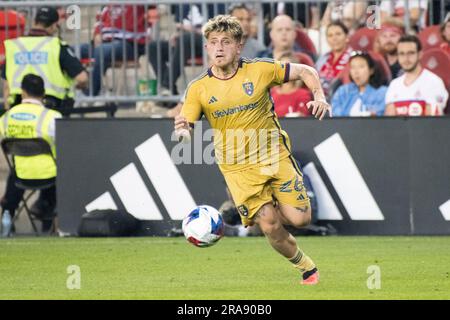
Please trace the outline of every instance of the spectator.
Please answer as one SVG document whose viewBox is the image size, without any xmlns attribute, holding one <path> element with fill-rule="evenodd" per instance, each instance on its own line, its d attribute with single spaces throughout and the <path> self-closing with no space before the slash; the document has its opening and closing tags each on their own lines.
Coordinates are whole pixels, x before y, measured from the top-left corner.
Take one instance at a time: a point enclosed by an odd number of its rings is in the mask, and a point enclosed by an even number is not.
<svg viewBox="0 0 450 320">
<path fill-rule="evenodd" d="M 88 90 L 96 97 L 101 91 L 102 77 L 106 70 L 111 67 L 113 61 L 118 61 L 137 60 L 139 56 L 145 53 L 145 47 L 147 35 L 146 22 L 147 15 L 145 10 L 145 6 L 127 5 L 107 5 L 101 11 L 97 18 L 98 20 L 95 26 L 93 40 L 91 44 L 81 44 L 81 57 L 84 59 L 91 58 L 93 53 L 94 61 L 92 75 L 92 91 Z M 137 52 L 135 52 L 135 43 L 137 48 Z"/>
<path fill-rule="evenodd" d="M 29 74 L 24 76 L 21 85 L 21 89 L 22 103 L 16 106 L 4 114 L 0 120 L 0 133 L 3 137 L 10 138 L 33 138 L 40 137 L 48 141 L 55 156 L 55 120 L 61 117 L 61 114 L 57 111 L 46 109 L 43 103 L 43 99 L 45 92 L 44 82 L 42 78 L 36 75 Z M 5 194 L 1 201 L 2 210 L 2 214 L 9 214 L 13 217 L 25 191 L 16 186 L 16 181 L 26 180 L 27 184 L 34 182 L 41 184 L 45 182 L 54 182 L 57 171 L 53 159 L 49 156 L 42 156 L 25 157 L 14 157 L 16 171 L 9 174 Z M 36 207 L 39 208 L 40 217 L 43 221 L 43 231 L 47 231 L 51 225 L 51 221 L 55 214 L 56 198 L 56 189 L 54 186 L 49 188 L 41 190 Z M 9 235 L 10 230 L 3 230 L 5 236 Z"/>
<path fill-rule="evenodd" d="M 33 27 L 27 35 L 18 38 L 5 41 L 6 57 L 5 65 L 2 71 L 2 77 L 4 81 L 5 110 L 21 102 L 21 82 L 25 74 L 32 73 L 40 76 L 45 81 L 46 95 L 44 102 L 47 107 L 62 110 L 73 106 L 74 96 L 73 83 L 78 88 L 87 87 L 88 77 L 87 73 L 68 45 L 59 39 L 56 35 L 59 31 L 59 16 L 57 10 L 51 7 L 43 7 L 38 10 L 35 18 Z"/>
<path fill-rule="evenodd" d="M 285 52 L 292 51 L 296 52 L 303 51 L 296 42 L 296 37 L 295 24 L 291 17 L 284 15 L 279 15 L 273 19 L 271 26 L 270 35 L 271 43 L 269 47 L 264 51 L 258 53 L 257 56 L 260 57 L 273 58 L 282 54 Z"/>
<path fill-rule="evenodd" d="M 340 87 L 333 96 L 332 100 L 333 116 L 380 116 L 384 114 L 385 104 L 385 96 L 387 88 L 383 83 L 381 71 L 379 67 L 368 53 L 358 51 L 352 53 L 349 63 L 350 65 L 350 83 Z"/>
<path fill-rule="evenodd" d="M 181 73 L 183 66 L 188 64 L 189 60 L 203 57 L 203 37 L 201 31 L 202 24 L 206 22 L 208 18 L 217 14 L 221 14 L 225 13 L 225 4 L 220 4 L 216 5 L 210 4 L 207 5 L 207 12 L 202 12 L 202 6 L 197 4 L 191 5 L 187 4 L 173 6 L 178 32 L 173 35 L 169 41 L 157 41 L 150 43 L 149 52 L 149 59 L 152 66 L 156 73 L 161 70 L 161 95 L 179 94 L 176 82 Z M 158 48 L 159 47 L 161 60 L 158 63 Z M 170 60 L 169 49 L 171 52 L 171 60 Z M 157 66 L 160 65 L 160 70 Z"/>
<path fill-rule="evenodd" d="M 394 116 L 410 116 L 433 115 L 441 115 L 448 99 L 448 93 L 445 88 L 443 81 L 436 75 L 430 71 L 422 67 L 420 63 L 421 51 L 421 45 L 420 41 L 416 36 L 410 35 L 405 35 L 399 41 L 397 50 L 400 64 L 404 72 L 403 75 L 393 80 L 389 86 L 386 96 L 386 110 L 385 115 Z"/>
<path fill-rule="evenodd" d="M 271 89 L 271 94 L 275 107 L 275 112 L 278 117 L 307 117 L 311 115 L 311 113 L 306 104 L 313 99 L 310 91 L 302 87 L 303 85 L 300 80 L 299 82 L 290 81 Z M 276 57 L 276 59 L 287 63 L 300 63 L 292 52 L 286 52 Z"/>
<path fill-rule="evenodd" d="M 449 13 L 446 18 L 444 22 L 441 26 L 441 33 L 443 41 L 444 41 L 441 45 L 441 49 L 450 54 L 450 13 Z"/>
<path fill-rule="evenodd" d="M 242 39 L 243 46 L 241 54 L 242 57 L 250 58 L 251 59 L 256 58 L 258 52 L 265 50 L 265 45 L 261 44 L 254 38 L 250 37 L 251 29 L 252 14 L 250 10 L 246 5 L 242 4 L 238 4 L 230 6 L 228 13 L 232 16 L 236 17 L 241 25 L 243 32 L 243 41 Z"/>
<path fill-rule="evenodd" d="M 405 25 L 405 15 L 406 9 L 405 0 L 382 0 L 380 4 L 380 8 L 381 22 L 383 23 L 391 21 L 395 21 L 403 26 Z M 408 0 L 409 21 L 411 28 L 424 28 L 426 25 L 426 18 L 427 14 L 428 0 Z"/>
<path fill-rule="evenodd" d="M 341 21 L 336 21 L 329 24 L 326 31 L 327 41 L 331 49 L 331 51 L 320 58 L 319 59 L 316 64 L 316 68 L 318 71 L 325 94 L 329 97 L 332 93 L 333 89 L 331 85 L 334 80 L 339 76 L 346 66 L 350 57 L 352 50 L 348 44 L 349 41 L 348 36 L 349 30 Z"/>
<path fill-rule="evenodd" d="M 306 3 L 296 2 L 296 3 L 280 1 L 276 3 L 264 3 L 262 6 L 264 19 L 268 18 L 269 22 L 274 17 L 278 15 L 288 15 L 294 20 L 302 25 L 302 27 L 309 28 L 317 28 L 320 22 L 320 16 L 321 8 L 326 6 L 320 3 L 313 3 L 315 2 Z"/>
<path fill-rule="evenodd" d="M 383 55 L 385 59 L 388 64 L 393 78 L 399 77 L 403 73 L 400 64 L 398 63 L 397 50 L 397 46 L 398 42 L 403 34 L 403 29 L 399 25 L 394 23 L 388 24 L 383 24 L 381 28 L 378 33 L 376 41 L 376 51 Z"/>
<path fill-rule="evenodd" d="M 320 24 L 324 27 L 328 26 L 331 22 L 336 21 L 342 21 L 345 26 L 351 31 L 356 30 L 359 26 L 364 24 L 366 16 L 367 1 L 341 0 L 335 0 L 329 2 L 323 16 Z"/>
</svg>

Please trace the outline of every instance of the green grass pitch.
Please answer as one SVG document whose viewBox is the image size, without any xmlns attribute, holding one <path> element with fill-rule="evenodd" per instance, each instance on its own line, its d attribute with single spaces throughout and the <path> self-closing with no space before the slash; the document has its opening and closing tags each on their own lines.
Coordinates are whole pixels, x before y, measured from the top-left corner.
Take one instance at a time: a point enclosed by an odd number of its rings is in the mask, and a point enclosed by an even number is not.
<svg viewBox="0 0 450 320">
<path fill-rule="evenodd" d="M 450 299 L 450 237 L 307 237 L 297 238 L 300 245 L 317 263 L 321 276 L 321 283 L 314 287 L 299 286 L 299 274 L 288 262 L 271 249 L 264 238 L 224 238 L 216 246 L 209 248 L 197 248 L 186 242 L 184 238 L 118 238 L 98 239 L 66 238 L 25 238 L 0 240 L 0 299 L 211 299 L 430 299 Z M 67 268 L 71 265 L 80 266 L 80 289 L 71 290 L 67 288 L 68 273 Z M 379 266 L 381 274 L 381 289 L 368 288 L 367 283 L 371 274 L 366 272 L 371 265 Z"/>
</svg>

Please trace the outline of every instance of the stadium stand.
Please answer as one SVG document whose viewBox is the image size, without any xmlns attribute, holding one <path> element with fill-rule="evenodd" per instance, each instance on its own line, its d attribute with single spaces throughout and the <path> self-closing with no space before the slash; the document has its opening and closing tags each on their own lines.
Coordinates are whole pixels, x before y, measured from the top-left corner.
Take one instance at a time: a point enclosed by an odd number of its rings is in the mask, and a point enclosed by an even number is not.
<svg viewBox="0 0 450 320">
<path fill-rule="evenodd" d="M 438 48 L 443 41 L 441 36 L 440 27 L 439 25 L 432 25 L 434 26 L 429 26 L 420 31 L 418 35 L 423 47 L 424 52 L 425 51 L 432 48 Z"/>
</svg>

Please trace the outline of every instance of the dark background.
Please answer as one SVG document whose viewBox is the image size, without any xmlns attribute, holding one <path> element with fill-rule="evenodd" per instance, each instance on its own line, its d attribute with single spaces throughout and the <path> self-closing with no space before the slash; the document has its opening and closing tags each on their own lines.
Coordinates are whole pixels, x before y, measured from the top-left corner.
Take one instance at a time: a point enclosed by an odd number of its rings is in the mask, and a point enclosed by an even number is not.
<svg viewBox="0 0 450 320">
<path fill-rule="evenodd" d="M 450 198 L 450 118 L 343 118 L 319 121 L 312 119 L 282 119 L 281 124 L 291 138 L 293 152 L 302 164 L 314 163 L 344 218 L 342 221 L 330 221 L 338 230 L 340 234 L 371 235 L 450 234 L 450 221 L 445 221 L 438 207 Z M 131 162 L 135 164 L 146 185 L 165 218 L 165 221 L 143 221 L 140 235 L 165 235 L 174 226 L 179 226 L 179 221 L 171 221 L 134 151 L 135 147 L 154 135 L 159 133 L 169 152 L 176 143 L 171 141 L 172 119 L 62 119 L 57 121 L 58 178 L 57 186 L 59 226 L 64 232 L 76 233 L 81 216 L 85 211 L 84 206 L 108 190 L 119 208 L 123 207 L 109 179 L 115 173 Z M 339 133 L 386 219 L 382 221 L 352 221 L 346 211 L 315 154 L 313 148 L 335 133 Z M 177 167 L 197 204 L 208 204 L 218 208 L 226 198 L 225 184 L 217 165 L 195 164 L 183 165 Z M 203 122 L 203 129 L 208 128 L 207 122 Z"/>
</svg>

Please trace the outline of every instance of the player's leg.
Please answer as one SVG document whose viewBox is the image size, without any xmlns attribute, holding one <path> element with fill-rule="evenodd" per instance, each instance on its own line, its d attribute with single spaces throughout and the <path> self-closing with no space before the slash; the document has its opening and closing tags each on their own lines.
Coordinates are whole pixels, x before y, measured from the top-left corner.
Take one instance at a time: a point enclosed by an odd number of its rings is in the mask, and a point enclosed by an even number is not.
<svg viewBox="0 0 450 320">
<path fill-rule="evenodd" d="M 311 221 L 311 208 L 309 203 L 306 203 L 300 206 L 295 207 L 289 204 L 279 203 L 277 207 L 278 212 L 282 217 L 284 223 L 298 228 L 304 227 L 309 225 Z"/>
<path fill-rule="evenodd" d="M 317 284 L 319 277 L 317 269 L 313 261 L 298 248 L 296 239 L 283 227 L 282 221 L 280 215 L 271 203 L 267 203 L 260 208 L 254 220 L 259 226 L 273 248 L 290 261 L 302 274 L 302 284 Z"/>
<path fill-rule="evenodd" d="M 290 225 L 297 227 L 303 227 L 309 224 L 311 220 L 311 209 L 309 199 L 307 195 L 306 190 L 303 184 L 303 177 L 301 172 L 296 164 L 295 160 L 291 158 L 287 158 L 280 161 L 277 171 L 274 176 L 275 179 L 271 182 L 271 186 L 273 195 L 277 200 L 276 210 L 283 224 Z M 303 274 L 303 282 L 317 283 L 318 279 L 318 274 L 317 269 L 313 261 L 299 249 L 296 255 L 289 259 Z"/>
<path fill-rule="evenodd" d="M 272 175 L 263 174 L 259 168 L 256 168 L 241 172 L 224 174 L 226 182 L 237 208 L 244 226 L 250 226 L 254 223 L 258 223 L 259 226 L 268 239 L 273 248 L 289 260 L 302 272 L 303 278 L 302 283 L 309 284 L 314 284 L 318 282 L 318 277 L 317 270 L 312 262 L 298 247 L 295 239 L 283 226 L 283 221 L 284 217 L 277 211 L 272 204 L 273 196 L 273 188 L 268 181 L 272 180 Z"/>
<path fill-rule="evenodd" d="M 276 208 L 282 217 L 283 223 L 299 228 L 309 225 L 311 221 L 311 208 L 309 199 L 303 181 L 303 176 L 294 158 L 281 159 L 276 177 L 272 184 L 273 193 L 278 203 Z"/>
<path fill-rule="evenodd" d="M 255 222 L 259 226 L 273 248 L 285 257 L 289 259 L 294 256 L 297 250 L 296 239 L 284 228 L 279 215 L 274 207 L 271 203 L 267 203 L 261 207 L 256 215 Z"/>
</svg>

